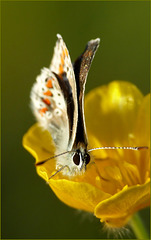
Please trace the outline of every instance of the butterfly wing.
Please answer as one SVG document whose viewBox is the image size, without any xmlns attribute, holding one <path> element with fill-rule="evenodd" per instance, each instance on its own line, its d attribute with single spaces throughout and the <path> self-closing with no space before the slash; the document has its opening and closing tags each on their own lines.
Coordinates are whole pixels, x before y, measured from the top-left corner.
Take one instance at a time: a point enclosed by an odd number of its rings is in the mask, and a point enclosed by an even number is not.
<svg viewBox="0 0 151 240">
<path fill-rule="evenodd" d="M 77 125 L 78 114 L 77 95 L 77 90 L 76 85 L 75 76 L 69 53 L 61 35 L 57 34 L 58 39 L 56 43 L 56 45 L 54 49 L 54 54 L 51 62 L 50 67 L 51 72 L 53 72 L 57 74 L 61 86 L 63 93 L 64 91 L 65 93 L 65 88 L 69 90 L 68 91 L 67 90 L 65 94 L 69 96 L 65 98 L 68 99 L 67 108 L 68 106 L 67 112 L 69 123 L 69 128 L 70 132 L 69 135 L 68 150 L 72 150 L 73 144 L 75 140 Z M 62 83 L 66 81 L 66 84 Z M 67 87 L 62 87 L 64 85 Z"/>
<path fill-rule="evenodd" d="M 75 61 L 74 65 L 74 69 L 76 81 L 77 88 L 78 108 L 78 122 L 76 135 L 74 144 L 74 148 L 80 147 L 79 145 L 83 146 L 85 149 L 87 146 L 87 136 L 85 123 L 84 110 L 84 98 L 85 86 L 87 78 L 88 73 L 91 66 L 92 61 L 99 46 L 100 40 L 98 37 L 97 39 L 89 41 L 84 51 L 79 58 Z"/>
</svg>

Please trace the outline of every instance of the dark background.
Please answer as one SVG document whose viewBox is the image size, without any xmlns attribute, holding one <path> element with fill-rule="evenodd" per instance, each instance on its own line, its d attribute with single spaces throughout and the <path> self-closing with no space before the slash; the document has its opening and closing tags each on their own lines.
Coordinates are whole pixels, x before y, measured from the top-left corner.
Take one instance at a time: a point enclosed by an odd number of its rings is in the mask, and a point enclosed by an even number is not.
<svg viewBox="0 0 151 240">
<path fill-rule="evenodd" d="M 102 2 L 2 2 L 2 238 L 106 238 L 107 233 L 103 231 L 98 219 L 68 207 L 58 200 L 51 190 L 40 177 L 36 174 L 33 157 L 26 151 L 22 148 L 22 138 L 24 134 L 34 122 L 34 118 L 29 107 L 29 96 L 31 87 L 42 67 L 48 67 L 51 59 L 56 38 L 56 34 L 59 33 L 63 36 L 69 50 L 72 61 L 84 50 L 87 41 L 97 37 L 101 37 L 101 43 L 92 65 L 89 75 L 86 87 L 86 92 L 95 87 L 108 83 L 113 80 L 126 80 L 135 84 L 146 95 L 149 91 L 149 2 L 144 1 L 132 2 Z M 149 229 L 149 209 L 145 209 L 142 213 L 147 226 Z"/>
</svg>

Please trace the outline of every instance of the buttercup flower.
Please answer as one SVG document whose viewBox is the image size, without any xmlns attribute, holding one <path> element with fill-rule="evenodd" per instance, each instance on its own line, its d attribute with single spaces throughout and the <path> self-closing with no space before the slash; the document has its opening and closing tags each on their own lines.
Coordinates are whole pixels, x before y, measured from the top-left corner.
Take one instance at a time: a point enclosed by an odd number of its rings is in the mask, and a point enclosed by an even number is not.
<svg viewBox="0 0 151 240">
<path fill-rule="evenodd" d="M 51 188 L 60 200 L 71 207 L 94 213 L 94 215 L 109 226 L 114 227 L 121 227 L 125 225 L 134 213 L 143 208 L 149 206 L 150 194 L 149 196 L 150 186 L 150 162 L 149 153 L 150 139 L 149 135 L 150 131 L 149 107 L 150 99 L 150 94 L 144 97 L 137 87 L 127 82 L 121 81 L 114 81 L 108 85 L 99 87 L 91 91 L 85 98 L 85 114 L 89 145 L 87 149 L 105 146 L 146 146 L 149 148 L 136 151 L 128 150 L 101 150 L 93 151 L 91 155 L 91 162 L 88 164 L 86 172 L 82 175 L 71 178 L 64 175 L 60 172 L 50 179 L 49 178 L 52 174 L 56 172 L 55 165 L 55 158 L 43 164 L 36 167 L 37 172 L 44 180 L 48 182 Z M 54 155 L 55 147 L 48 131 L 42 129 L 38 124 L 34 124 L 24 136 L 23 141 L 24 146 L 35 158 L 37 163 Z"/>
</svg>

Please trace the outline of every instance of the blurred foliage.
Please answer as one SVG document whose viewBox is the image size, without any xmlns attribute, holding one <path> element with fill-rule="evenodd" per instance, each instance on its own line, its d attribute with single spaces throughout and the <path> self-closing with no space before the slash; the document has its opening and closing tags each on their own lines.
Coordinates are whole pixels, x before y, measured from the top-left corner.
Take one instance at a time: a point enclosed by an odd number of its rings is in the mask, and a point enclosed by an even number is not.
<svg viewBox="0 0 151 240">
<path fill-rule="evenodd" d="M 59 201 L 52 191 L 36 173 L 34 165 L 34 160 L 31 155 L 22 148 L 22 136 L 35 121 L 30 110 L 29 103 L 29 96 L 31 87 L 37 75 L 42 67 L 48 67 L 52 56 L 57 32 L 62 35 L 68 47 L 73 62 L 84 49 L 87 42 L 88 41 L 97 37 L 101 37 L 101 43 L 92 65 L 88 78 L 86 88 L 86 92 L 95 87 L 109 82 L 113 80 L 127 80 L 137 85 L 144 94 L 149 93 L 149 2 L 144 1 L 132 2 L 106 2 L 104 1 L 98 2 L 15 2 L 2 2 L 2 72 L 2 238 L 106 238 L 107 234 L 103 229 L 98 219 L 86 213 L 82 213 L 68 207 Z M 141 212 L 149 229 L 149 212 L 148 209 Z"/>
</svg>

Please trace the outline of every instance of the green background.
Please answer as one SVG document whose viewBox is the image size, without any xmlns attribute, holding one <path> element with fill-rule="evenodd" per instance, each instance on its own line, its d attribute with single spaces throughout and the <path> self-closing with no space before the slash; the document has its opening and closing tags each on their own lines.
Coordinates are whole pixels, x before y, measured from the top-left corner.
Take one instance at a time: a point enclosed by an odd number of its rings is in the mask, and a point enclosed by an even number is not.
<svg viewBox="0 0 151 240">
<path fill-rule="evenodd" d="M 84 50 L 87 41 L 97 37 L 101 37 L 101 43 L 92 65 L 88 78 L 86 88 L 86 92 L 97 86 L 108 83 L 113 80 L 126 80 L 135 84 L 146 95 L 149 91 L 149 2 L 102 2 L 2 2 L 2 238 L 106 238 L 107 234 L 103 229 L 98 219 L 88 214 L 82 213 L 65 205 L 57 199 L 47 184 L 36 174 L 33 157 L 26 151 L 22 148 L 22 138 L 24 134 L 35 121 L 29 106 L 29 96 L 31 87 L 42 67 L 48 67 L 52 56 L 57 33 L 61 34 L 68 47 L 72 61 Z M 145 209 L 142 214 L 149 229 L 149 209 Z"/>
</svg>

